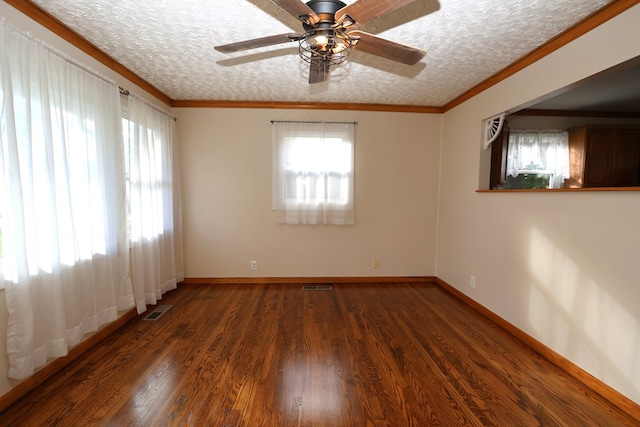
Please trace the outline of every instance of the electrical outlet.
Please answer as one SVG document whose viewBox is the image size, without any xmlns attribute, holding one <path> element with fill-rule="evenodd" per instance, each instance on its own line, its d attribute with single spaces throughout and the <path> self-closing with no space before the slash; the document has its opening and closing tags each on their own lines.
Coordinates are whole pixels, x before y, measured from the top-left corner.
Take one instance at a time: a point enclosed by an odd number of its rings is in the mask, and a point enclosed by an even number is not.
<svg viewBox="0 0 640 427">
<path fill-rule="evenodd" d="M 257 261 L 251 261 L 250 267 L 251 265 L 251 270 L 254 271 L 258 270 L 258 265 Z"/>
<path fill-rule="evenodd" d="M 470 278 L 469 285 L 471 288 L 475 288 L 476 286 L 476 280 L 475 276 L 471 275 Z"/>
<path fill-rule="evenodd" d="M 376 257 L 375 259 L 373 259 L 372 265 L 374 269 L 380 268 L 379 267 L 379 261 Z"/>
</svg>

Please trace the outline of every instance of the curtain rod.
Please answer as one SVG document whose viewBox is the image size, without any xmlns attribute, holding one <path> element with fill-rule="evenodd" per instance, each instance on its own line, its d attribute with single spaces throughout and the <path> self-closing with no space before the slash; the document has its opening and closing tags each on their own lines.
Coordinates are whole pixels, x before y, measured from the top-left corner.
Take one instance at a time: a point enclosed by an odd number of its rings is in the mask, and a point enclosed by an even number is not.
<svg viewBox="0 0 640 427">
<path fill-rule="evenodd" d="M 45 50 L 49 53 L 78 69 L 85 72 L 107 83 L 115 86 L 116 85 L 115 81 L 105 76 L 89 67 L 74 59 L 69 55 L 42 40 L 38 39 L 30 34 L 30 33 L 12 25 L 5 21 L 4 17 L 0 17 L 0 24 L 10 31 L 18 35 L 28 42 L 36 45 Z"/>
<path fill-rule="evenodd" d="M 127 96 L 131 96 L 135 98 L 146 105 L 160 113 L 161 113 L 169 117 L 175 121 L 177 121 L 177 118 L 173 117 L 173 116 L 157 107 L 144 99 L 134 94 L 130 93 L 130 91 L 119 86 L 119 91 L 121 95 Z"/>
<path fill-rule="evenodd" d="M 47 43 L 32 36 L 28 33 L 8 23 L 2 18 L 0 20 L 0 24 L 9 30 L 17 34 L 29 42 L 34 44 L 44 49 L 51 54 L 76 68 L 89 74 L 111 85 L 116 86 L 116 82 L 114 80 L 107 77 L 76 60 L 67 54 Z M 177 119 L 164 111 L 161 110 L 138 96 L 132 95 L 139 100 L 161 113 L 162 113 L 175 120 Z M 120 94 L 128 96 L 132 94 L 128 90 L 118 86 Z"/>
<path fill-rule="evenodd" d="M 357 122 L 344 122 L 324 121 L 283 121 L 271 120 L 271 124 L 280 123 L 299 123 L 320 124 L 351 124 L 356 125 L 359 123 Z"/>
</svg>

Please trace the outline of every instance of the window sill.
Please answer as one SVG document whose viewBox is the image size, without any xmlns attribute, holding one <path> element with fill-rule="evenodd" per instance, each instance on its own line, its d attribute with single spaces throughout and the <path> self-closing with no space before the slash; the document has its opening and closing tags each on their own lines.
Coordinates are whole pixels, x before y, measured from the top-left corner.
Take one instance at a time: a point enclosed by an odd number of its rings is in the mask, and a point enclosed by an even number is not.
<svg viewBox="0 0 640 427">
<path fill-rule="evenodd" d="M 601 187 L 579 188 L 569 188 L 547 189 L 502 189 L 480 190 L 476 190 L 477 193 L 502 193 L 525 192 L 541 192 L 545 193 L 552 192 L 603 192 L 635 191 L 636 192 L 640 191 L 640 186 L 636 187 Z"/>
</svg>

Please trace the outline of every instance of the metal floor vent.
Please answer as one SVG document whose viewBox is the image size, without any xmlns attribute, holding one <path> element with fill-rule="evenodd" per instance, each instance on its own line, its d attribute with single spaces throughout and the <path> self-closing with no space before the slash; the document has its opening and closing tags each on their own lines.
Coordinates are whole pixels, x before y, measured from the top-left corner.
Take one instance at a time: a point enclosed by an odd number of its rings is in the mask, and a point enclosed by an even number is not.
<svg viewBox="0 0 640 427">
<path fill-rule="evenodd" d="M 306 285 L 301 287 L 304 290 L 332 290 L 332 286 L 330 285 Z"/>
<path fill-rule="evenodd" d="M 146 316 L 143 320 L 146 321 L 154 321 L 158 319 L 160 317 L 172 307 L 172 305 L 159 305 L 156 309 Z"/>
</svg>

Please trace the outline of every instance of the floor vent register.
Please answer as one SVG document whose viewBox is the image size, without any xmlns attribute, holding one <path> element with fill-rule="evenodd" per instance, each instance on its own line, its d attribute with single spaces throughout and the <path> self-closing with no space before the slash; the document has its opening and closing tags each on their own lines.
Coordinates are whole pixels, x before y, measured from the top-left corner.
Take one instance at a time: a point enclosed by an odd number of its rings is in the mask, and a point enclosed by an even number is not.
<svg viewBox="0 0 640 427">
<path fill-rule="evenodd" d="M 160 305 L 157 307 L 142 320 L 146 321 L 154 321 L 158 319 L 172 307 L 172 305 Z"/>
</svg>

